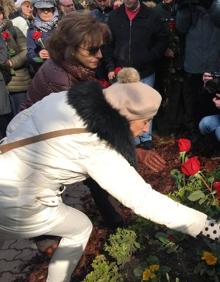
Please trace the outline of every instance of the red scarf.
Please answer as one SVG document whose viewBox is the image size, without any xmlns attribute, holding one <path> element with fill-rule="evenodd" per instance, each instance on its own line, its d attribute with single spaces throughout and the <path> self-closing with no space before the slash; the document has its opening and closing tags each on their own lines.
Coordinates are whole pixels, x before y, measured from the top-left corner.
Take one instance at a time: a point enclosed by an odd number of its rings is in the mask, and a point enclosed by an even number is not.
<svg viewBox="0 0 220 282">
<path fill-rule="evenodd" d="M 132 21 L 136 16 L 140 10 L 140 4 L 135 10 L 131 10 L 126 7 L 125 6 L 125 11 L 130 21 Z"/>
</svg>

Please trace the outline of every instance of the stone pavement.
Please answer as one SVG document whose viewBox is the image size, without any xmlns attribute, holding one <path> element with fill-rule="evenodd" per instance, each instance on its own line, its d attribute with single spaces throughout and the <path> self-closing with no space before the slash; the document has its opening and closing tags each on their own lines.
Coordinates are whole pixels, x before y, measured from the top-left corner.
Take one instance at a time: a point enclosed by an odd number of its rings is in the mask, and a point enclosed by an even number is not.
<svg viewBox="0 0 220 282">
<path fill-rule="evenodd" d="M 40 254 L 37 249 L 35 243 L 31 240 L 12 240 L 8 241 L 3 241 L 5 242 L 0 241 L 0 282 L 20 282 L 25 281 L 26 276 L 30 273 L 30 269 L 32 265 L 37 258 Z M 83 211 L 82 198 L 89 194 L 89 189 L 81 183 L 77 183 L 68 188 L 63 194 L 63 199 L 66 204 Z"/>
</svg>

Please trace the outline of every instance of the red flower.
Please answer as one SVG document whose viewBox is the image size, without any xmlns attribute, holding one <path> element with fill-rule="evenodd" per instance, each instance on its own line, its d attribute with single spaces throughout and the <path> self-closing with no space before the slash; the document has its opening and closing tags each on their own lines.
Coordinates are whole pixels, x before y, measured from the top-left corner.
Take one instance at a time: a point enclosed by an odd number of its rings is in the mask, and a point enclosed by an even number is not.
<svg viewBox="0 0 220 282">
<path fill-rule="evenodd" d="M 197 157 L 191 157 L 193 158 L 189 158 L 186 162 L 182 164 L 181 169 L 182 173 L 183 173 L 188 176 L 192 176 L 196 174 L 196 173 L 200 171 L 200 162 Z"/>
<path fill-rule="evenodd" d="M 32 38 L 35 40 L 39 40 L 41 38 L 42 34 L 43 33 L 39 31 L 35 31 L 34 33 L 33 31 Z"/>
<path fill-rule="evenodd" d="M 174 240 L 174 236 L 171 234 L 169 234 L 167 238 L 168 238 L 168 240 L 173 242 Z"/>
<path fill-rule="evenodd" d="M 215 181 L 213 184 L 213 187 L 216 191 L 219 199 L 220 197 L 220 181 Z"/>
<path fill-rule="evenodd" d="M 190 150 L 191 146 L 191 141 L 189 139 L 181 138 L 178 140 L 178 144 L 179 152 L 188 152 Z"/>
<path fill-rule="evenodd" d="M 116 67 L 114 70 L 115 74 L 117 75 L 120 71 L 122 68 L 120 67 Z"/>
<path fill-rule="evenodd" d="M 101 85 L 103 89 L 104 89 L 110 86 L 111 84 L 107 81 L 103 79 L 100 79 L 99 82 Z"/>
<path fill-rule="evenodd" d="M 171 30 L 175 30 L 176 26 L 176 25 L 175 21 L 172 21 L 168 22 L 168 28 Z"/>
<path fill-rule="evenodd" d="M 6 31 L 3 31 L 1 34 L 4 40 L 5 39 L 6 40 L 10 38 L 10 33 Z"/>
</svg>

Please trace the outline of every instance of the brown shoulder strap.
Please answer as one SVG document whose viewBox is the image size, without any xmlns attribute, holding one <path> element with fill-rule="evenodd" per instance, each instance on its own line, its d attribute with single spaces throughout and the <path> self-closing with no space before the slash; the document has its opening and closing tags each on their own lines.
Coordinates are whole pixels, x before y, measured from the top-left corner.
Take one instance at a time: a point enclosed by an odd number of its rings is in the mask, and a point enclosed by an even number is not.
<svg viewBox="0 0 220 282">
<path fill-rule="evenodd" d="M 2 154 L 14 149 L 27 145 L 42 141 L 44 140 L 53 138 L 66 135 L 77 134 L 89 132 L 84 128 L 71 128 L 69 129 L 64 129 L 41 134 L 19 140 L 6 144 L 0 144 L 0 154 Z"/>
</svg>

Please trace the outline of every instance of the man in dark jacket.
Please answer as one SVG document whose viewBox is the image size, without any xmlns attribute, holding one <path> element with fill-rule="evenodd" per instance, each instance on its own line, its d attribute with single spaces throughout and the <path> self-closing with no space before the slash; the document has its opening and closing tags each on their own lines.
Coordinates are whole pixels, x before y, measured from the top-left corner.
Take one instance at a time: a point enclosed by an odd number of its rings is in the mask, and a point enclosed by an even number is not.
<svg viewBox="0 0 220 282">
<path fill-rule="evenodd" d="M 104 53 L 104 57 L 108 74 L 108 77 L 111 81 L 115 76 L 114 71 L 115 67 L 134 67 L 139 71 L 142 81 L 143 82 L 152 86 L 154 85 L 156 62 L 162 57 L 167 46 L 168 38 L 168 33 L 158 14 L 151 8 L 149 8 L 139 2 L 139 0 L 125 0 L 124 4 L 110 14 L 109 17 L 108 23 L 111 30 L 113 39 L 110 45 L 107 46 Z M 136 139 L 136 144 L 143 143 L 143 148 L 147 147 L 152 138 L 148 133 L 144 133 L 141 137 Z"/>
</svg>

